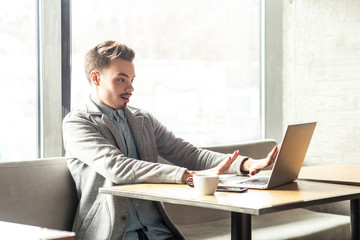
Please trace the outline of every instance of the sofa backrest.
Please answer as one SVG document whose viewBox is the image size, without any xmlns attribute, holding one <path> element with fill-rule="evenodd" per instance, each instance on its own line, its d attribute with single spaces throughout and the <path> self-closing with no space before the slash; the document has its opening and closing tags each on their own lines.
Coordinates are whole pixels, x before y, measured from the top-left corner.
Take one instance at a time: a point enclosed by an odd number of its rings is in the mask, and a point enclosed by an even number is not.
<svg viewBox="0 0 360 240">
<path fill-rule="evenodd" d="M 276 145 L 277 144 L 275 140 L 269 139 L 266 139 L 262 140 L 258 140 L 240 143 L 236 144 L 226 145 L 208 146 L 202 148 L 209 150 L 222 153 L 232 153 L 236 150 L 240 150 L 240 155 L 250 157 L 254 159 L 258 159 L 265 158 L 268 154 Z"/>
<path fill-rule="evenodd" d="M 5 221 L 26 224 L 54 229 L 65 230 L 71 230 L 78 203 L 77 195 L 74 182 L 67 167 L 65 158 L 62 157 L 58 158 L 52 158 L 28 161 L 10 162 L 0 162 L 0 221 Z"/>
</svg>

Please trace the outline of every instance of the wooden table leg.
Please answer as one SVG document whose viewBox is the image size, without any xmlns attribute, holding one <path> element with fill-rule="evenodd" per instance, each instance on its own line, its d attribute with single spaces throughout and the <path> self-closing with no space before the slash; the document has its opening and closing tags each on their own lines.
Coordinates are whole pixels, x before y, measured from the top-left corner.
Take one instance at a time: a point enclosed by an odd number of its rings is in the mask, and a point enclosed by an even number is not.
<svg viewBox="0 0 360 240">
<path fill-rule="evenodd" d="M 360 199 L 354 199 L 350 201 L 351 215 L 351 239 L 354 240 L 360 240 Z"/>
<path fill-rule="evenodd" d="M 251 230 L 252 232 L 251 225 L 251 215 L 249 214 L 239 213 L 235 212 L 231 212 L 231 240 L 251 240 Z"/>
</svg>

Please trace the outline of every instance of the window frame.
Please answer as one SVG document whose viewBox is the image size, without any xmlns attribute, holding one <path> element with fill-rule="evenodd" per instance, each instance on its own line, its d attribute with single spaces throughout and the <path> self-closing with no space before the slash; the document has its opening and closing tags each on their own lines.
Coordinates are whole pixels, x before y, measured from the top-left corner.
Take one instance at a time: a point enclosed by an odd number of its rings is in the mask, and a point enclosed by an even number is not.
<svg viewBox="0 0 360 240">
<path fill-rule="evenodd" d="M 279 144 L 282 139 L 283 133 L 283 0 L 278 0 L 270 1 L 262 0 L 262 15 L 262 35 L 263 42 L 262 45 L 262 57 L 261 55 L 262 63 L 261 82 L 262 92 L 263 92 L 261 101 L 262 117 L 262 127 L 263 138 L 268 138 L 275 139 Z"/>
<path fill-rule="evenodd" d="M 36 0 L 37 18 L 37 62 L 38 66 L 37 73 L 38 84 L 37 89 L 37 158 L 64 156 L 64 152 L 62 136 L 62 120 L 70 110 L 71 81 L 71 0 L 48 1 L 44 0 Z"/>
</svg>

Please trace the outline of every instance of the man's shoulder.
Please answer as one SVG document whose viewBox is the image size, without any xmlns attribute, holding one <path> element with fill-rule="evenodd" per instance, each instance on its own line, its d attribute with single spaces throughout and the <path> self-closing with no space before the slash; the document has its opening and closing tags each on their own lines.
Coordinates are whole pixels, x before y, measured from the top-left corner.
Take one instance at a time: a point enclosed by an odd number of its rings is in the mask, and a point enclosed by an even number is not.
<svg viewBox="0 0 360 240">
<path fill-rule="evenodd" d="M 132 115 L 137 116 L 151 116 L 150 112 L 146 111 L 146 110 L 130 106 L 126 106 L 128 107 L 126 108 Z"/>
<path fill-rule="evenodd" d="M 84 118 L 88 119 L 95 116 L 100 116 L 101 118 L 102 113 L 98 110 L 99 111 L 94 111 L 88 110 L 90 109 L 85 106 L 84 107 L 73 110 L 70 112 L 65 116 L 64 121 L 67 120 L 77 118 Z"/>
</svg>

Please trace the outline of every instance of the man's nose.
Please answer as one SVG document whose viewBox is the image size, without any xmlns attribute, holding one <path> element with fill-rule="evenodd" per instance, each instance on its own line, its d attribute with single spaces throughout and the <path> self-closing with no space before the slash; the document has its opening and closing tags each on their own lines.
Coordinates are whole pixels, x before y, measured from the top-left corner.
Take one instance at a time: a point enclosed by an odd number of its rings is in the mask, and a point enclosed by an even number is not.
<svg viewBox="0 0 360 240">
<path fill-rule="evenodd" d="M 133 82 L 132 84 L 131 82 L 127 84 L 126 89 L 127 92 L 133 92 L 134 91 Z"/>
</svg>

